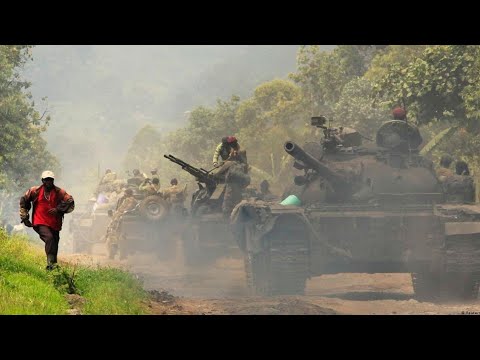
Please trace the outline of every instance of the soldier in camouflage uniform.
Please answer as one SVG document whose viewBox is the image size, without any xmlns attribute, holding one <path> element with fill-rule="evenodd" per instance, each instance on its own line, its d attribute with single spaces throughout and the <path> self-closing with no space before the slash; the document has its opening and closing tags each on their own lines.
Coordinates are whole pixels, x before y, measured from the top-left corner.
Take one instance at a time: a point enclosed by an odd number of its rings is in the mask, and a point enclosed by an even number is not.
<svg viewBox="0 0 480 360">
<path fill-rule="evenodd" d="M 133 197 L 133 189 L 129 188 L 125 190 L 125 195 L 118 200 L 117 207 L 110 224 L 107 229 L 106 236 L 106 243 L 108 250 L 110 259 L 114 257 L 118 249 L 118 233 L 119 227 L 121 220 L 123 214 L 127 211 L 133 210 L 138 204 L 137 200 Z"/>
<path fill-rule="evenodd" d="M 226 161 L 230 155 L 232 149 L 238 151 L 239 151 L 239 145 L 237 139 L 233 136 L 230 136 L 222 138 L 222 143 L 218 144 L 215 150 L 213 158 L 213 166 L 217 167 L 219 164 L 220 157 L 222 161 Z"/>
<path fill-rule="evenodd" d="M 453 171 L 450 168 L 451 163 L 453 162 L 453 158 L 451 156 L 447 155 L 443 155 L 441 158 L 440 162 L 440 166 L 436 171 L 437 176 L 440 181 L 443 182 L 448 178 L 454 175 Z"/>
<path fill-rule="evenodd" d="M 174 177 L 170 182 L 171 186 L 161 192 L 163 198 L 171 205 L 170 209 L 173 214 L 180 214 L 183 212 L 185 199 L 186 195 L 186 185 L 182 189 L 178 185 L 178 180 Z"/>
<path fill-rule="evenodd" d="M 148 178 L 137 169 L 134 169 L 133 172 L 133 177 L 128 179 L 128 184 L 136 186 L 139 186 Z"/>
<path fill-rule="evenodd" d="M 156 178 L 157 179 L 159 180 L 158 170 L 159 169 L 155 168 L 151 170 L 151 178 L 152 180 Z"/>
<path fill-rule="evenodd" d="M 455 167 L 456 173 L 456 175 L 459 175 L 470 176 L 470 173 L 468 165 L 465 161 L 459 160 L 460 161 L 456 161 Z"/>
<path fill-rule="evenodd" d="M 154 195 L 158 193 L 160 189 L 159 180 L 158 176 L 157 178 L 153 178 L 152 180 L 149 179 L 145 179 L 143 183 L 139 186 L 139 190 L 147 194 L 147 196 L 152 195 Z"/>
<path fill-rule="evenodd" d="M 237 151 L 236 149 L 232 149 L 228 158 L 222 166 L 218 170 L 214 176 L 221 181 L 225 182 L 225 188 L 224 197 L 222 205 L 222 212 L 225 219 L 229 219 L 233 209 L 242 199 L 242 192 L 250 183 L 250 177 L 248 174 L 248 165 L 245 151 Z"/>
<path fill-rule="evenodd" d="M 274 201 L 278 200 L 278 197 L 270 192 L 270 185 L 268 181 L 267 180 L 263 180 L 260 184 L 260 194 L 259 198 L 262 200 L 267 201 Z"/>
</svg>

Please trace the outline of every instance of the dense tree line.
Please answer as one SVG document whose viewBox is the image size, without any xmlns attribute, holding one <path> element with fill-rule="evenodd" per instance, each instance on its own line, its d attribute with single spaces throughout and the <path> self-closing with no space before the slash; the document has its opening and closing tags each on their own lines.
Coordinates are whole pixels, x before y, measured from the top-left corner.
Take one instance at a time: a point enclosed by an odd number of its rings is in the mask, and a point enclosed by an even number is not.
<svg viewBox="0 0 480 360">
<path fill-rule="evenodd" d="M 38 183 L 41 172 L 47 168 L 59 171 L 59 165 L 56 159 L 46 148 L 46 143 L 42 136 L 48 125 L 50 118 L 45 107 L 40 113 L 36 108 L 36 104 L 32 100 L 31 95 L 28 91 L 30 83 L 21 77 L 21 71 L 26 62 L 31 61 L 31 46 L 7 45 L 0 45 L 0 177 L 0 216 L 4 211 L 5 207 L 8 207 L 12 196 L 16 196 L 28 186 Z"/>
<path fill-rule="evenodd" d="M 315 138 L 315 131 L 308 124 L 310 116 L 324 114 L 336 124 L 354 127 L 367 137 L 373 137 L 379 125 L 390 118 L 391 109 L 396 106 L 405 106 L 409 121 L 419 126 L 426 142 L 433 138 L 439 146 L 429 146 L 431 156 L 435 161 L 442 152 L 448 152 L 471 163 L 477 169 L 480 165 L 476 155 L 480 147 L 479 133 L 480 95 L 480 47 L 463 45 L 393 45 L 389 46 L 367 45 L 340 45 L 332 51 L 324 51 L 318 46 L 301 46 L 297 53 L 297 70 L 284 79 L 274 79 L 257 86 L 250 97 L 242 100 L 237 95 L 225 100 L 218 100 L 214 107 L 199 106 L 193 110 L 186 126 L 158 140 L 154 149 L 149 149 L 154 155 L 139 161 L 137 166 L 159 166 L 164 168 L 164 173 L 171 174 L 179 171 L 162 159 L 162 154 L 168 151 L 198 166 L 205 166 L 211 163 L 212 151 L 223 135 L 233 134 L 238 137 L 241 145 L 245 148 L 255 176 L 281 181 L 283 172 L 289 160 L 281 149 L 285 140 L 305 141 Z M 129 160 L 145 151 L 148 141 L 140 132 L 129 152 Z M 448 139 L 438 138 L 439 134 L 449 134 Z"/>
</svg>

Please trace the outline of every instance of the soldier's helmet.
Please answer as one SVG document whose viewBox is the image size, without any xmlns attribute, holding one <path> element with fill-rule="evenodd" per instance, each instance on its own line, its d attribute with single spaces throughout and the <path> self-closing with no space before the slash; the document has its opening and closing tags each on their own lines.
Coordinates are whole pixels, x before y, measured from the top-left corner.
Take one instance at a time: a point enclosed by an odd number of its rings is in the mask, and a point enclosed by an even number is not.
<svg viewBox="0 0 480 360">
<path fill-rule="evenodd" d="M 178 185 L 178 182 L 176 178 L 172 178 L 174 179 L 171 179 L 170 184 L 173 185 Z"/>
</svg>

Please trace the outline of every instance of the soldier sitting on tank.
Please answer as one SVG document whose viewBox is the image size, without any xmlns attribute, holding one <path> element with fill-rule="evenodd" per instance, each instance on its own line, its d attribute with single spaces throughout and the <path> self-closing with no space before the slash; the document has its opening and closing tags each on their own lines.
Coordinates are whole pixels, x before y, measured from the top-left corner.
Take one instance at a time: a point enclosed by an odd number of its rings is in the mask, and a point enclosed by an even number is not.
<svg viewBox="0 0 480 360">
<path fill-rule="evenodd" d="M 233 147 L 228 158 L 223 165 L 214 175 L 219 181 L 224 181 L 225 185 L 225 189 L 222 207 L 222 211 L 224 218 L 228 219 L 233 209 L 242 199 L 242 192 L 250 183 L 250 177 L 248 174 L 249 168 L 245 151 L 240 151 L 234 148 Z"/>
<path fill-rule="evenodd" d="M 148 196 L 150 195 L 154 195 L 158 193 L 160 189 L 159 180 L 159 178 L 155 178 L 151 179 L 145 179 L 139 187 L 139 190 L 144 193 Z"/>
<path fill-rule="evenodd" d="M 133 172 L 133 177 L 128 179 L 127 181 L 130 186 L 135 186 L 137 187 L 141 185 L 146 178 L 138 169 L 134 169 Z"/>
<path fill-rule="evenodd" d="M 443 182 L 449 177 L 454 176 L 453 172 L 450 168 L 451 163 L 453 162 L 453 158 L 449 155 L 446 154 L 441 157 L 440 162 L 440 166 L 436 171 L 437 177 L 439 181 Z"/>
<path fill-rule="evenodd" d="M 110 258 L 114 258 L 115 255 L 118 249 L 118 232 L 121 219 L 124 213 L 131 210 L 135 209 L 138 203 L 133 195 L 133 191 L 130 187 L 125 190 L 124 196 L 118 200 L 116 209 L 111 221 L 107 229 L 106 234 L 106 243 Z"/>
<path fill-rule="evenodd" d="M 219 164 L 220 157 L 222 161 L 226 161 L 230 155 L 232 149 L 238 151 L 239 151 L 239 147 L 238 140 L 233 136 L 230 136 L 222 138 L 222 143 L 218 144 L 215 150 L 213 158 L 213 166 L 217 167 Z"/>
<path fill-rule="evenodd" d="M 186 184 L 182 189 L 178 185 L 178 180 L 174 177 L 170 182 L 171 186 L 165 190 L 161 191 L 163 197 L 169 204 L 171 213 L 178 215 L 184 213 L 184 204 L 186 196 Z"/>
<path fill-rule="evenodd" d="M 151 178 L 152 180 L 156 178 L 159 179 L 158 170 L 159 169 L 155 168 L 150 171 L 151 175 Z M 160 181 L 159 184 L 160 186 Z"/>
<path fill-rule="evenodd" d="M 117 174 L 110 169 L 106 169 L 104 176 L 103 176 L 98 185 L 94 193 L 95 198 L 97 198 L 99 194 L 105 193 L 103 194 L 113 191 L 114 183 L 114 182 L 117 178 Z"/>
<path fill-rule="evenodd" d="M 267 180 L 263 180 L 260 184 L 260 199 L 266 201 L 273 201 L 278 200 L 278 197 L 271 193 L 269 187 L 270 189 L 270 185 L 268 181 Z"/>
<path fill-rule="evenodd" d="M 465 161 L 460 160 L 456 162 L 455 167 L 456 171 L 456 175 L 459 175 L 470 176 L 470 173 L 468 165 Z"/>
<path fill-rule="evenodd" d="M 117 178 L 117 174 L 110 169 L 106 169 L 105 173 L 100 182 L 100 184 L 110 183 L 116 180 Z"/>
</svg>

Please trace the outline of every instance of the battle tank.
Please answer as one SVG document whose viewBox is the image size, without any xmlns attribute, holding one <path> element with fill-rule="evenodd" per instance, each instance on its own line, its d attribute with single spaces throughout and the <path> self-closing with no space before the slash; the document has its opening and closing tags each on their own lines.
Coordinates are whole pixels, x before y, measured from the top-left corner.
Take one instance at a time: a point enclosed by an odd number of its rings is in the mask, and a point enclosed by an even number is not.
<svg viewBox="0 0 480 360">
<path fill-rule="evenodd" d="M 187 265 L 192 266 L 207 265 L 224 256 L 241 256 L 230 228 L 229 222 L 222 211 L 222 206 L 224 199 L 226 188 L 225 179 L 213 173 L 220 166 L 208 171 L 202 168 L 197 168 L 174 156 L 169 154 L 164 157 L 182 167 L 182 169 L 195 177 L 199 187 L 192 195 L 190 207 L 190 212 L 185 229 L 182 235 L 183 251 L 184 260 Z M 249 183 L 250 179 L 248 175 L 239 174 L 240 180 L 245 188 Z M 243 158 L 246 158 L 246 153 L 241 151 Z"/>
<path fill-rule="evenodd" d="M 358 134 L 342 139 L 337 129 L 327 128 L 325 117 L 314 117 L 311 124 L 323 130 L 324 138 L 318 143 L 306 143 L 303 148 L 291 141 L 284 143 L 284 150 L 295 159 L 294 167 L 304 173 L 295 177 L 290 194 L 302 204 L 298 206 L 256 201 L 243 201 L 234 209 L 231 219 L 237 242 L 244 254 L 247 283 L 253 294 L 260 295 L 291 294 L 304 294 L 307 279 L 325 274 L 356 272 L 363 273 L 411 273 L 415 297 L 420 300 L 439 301 L 453 299 L 477 299 L 480 280 L 480 207 L 474 204 L 474 190 L 468 181 L 455 188 L 455 194 L 450 193 L 450 187 L 437 178 L 431 161 L 419 155 L 418 147 L 423 143 L 418 128 L 404 121 L 394 120 L 384 123 L 377 132 L 376 146 L 363 147 Z"/>
</svg>

